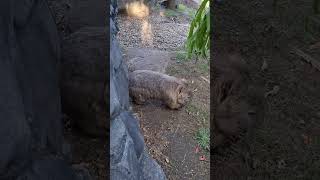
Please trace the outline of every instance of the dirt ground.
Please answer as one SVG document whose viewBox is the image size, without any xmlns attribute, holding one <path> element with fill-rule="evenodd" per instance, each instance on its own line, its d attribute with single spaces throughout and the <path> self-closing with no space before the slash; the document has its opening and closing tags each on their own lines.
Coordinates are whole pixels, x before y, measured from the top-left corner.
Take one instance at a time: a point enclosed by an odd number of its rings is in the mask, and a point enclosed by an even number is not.
<svg viewBox="0 0 320 180">
<path fill-rule="evenodd" d="M 160 8 L 155 8 L 150 16 L 144 19 L 137 19 L 121 15 L 118 17 L 119 31 L 118 38 L 123 49 L 134 47 L 141 48 L 150 48 L 150 50 L 160 50 L 169 52 L 171 57 L 165 73 L 180 78 L 185 78 L 188 82 L 188 88 L 194 92 L 189 102 L 182 108 L 178 110 L 170 110 L 164 105 L 158 102 L 149 102 L 148 104 L 140 105 L 132 104 L 132 110 L 138 118 L 143 135 L 148 149 L 153 158 L 159 163 L 164 170 L 167 178 L 171 180 L 179 179 L 195 179 L 200 180 L 205 179 L 209 179 L 210 155 L 207 149 L 198 148 L 198 142 L 195 137 L 199 130 L 204 128 L 209 129 L 209 110 L 210 94 L 209 89 L 210 85 L 209 78 L 209 66 L 208 59 L 202 60 L 195 64 L 193 60 L 187 60 L 184 56 L 183 48 L 191 18 L 185 11 L 176 12 L 166 11 Z M 190 7 L 187 1 L 181 1 L 180 3 Z"/>
<path fill-rule="evenodd" d="M 224 49 L 232 46 L 240 50 L 241 54 L 248 64 L 254 82 L 264 88 L 265 93 L 277 86 L 280 90 L 266 98 L 266 108 L 264 118 L 257 121 L 253 136 L 251 137 L 249 146 L 246 151 L 236 152 L 230 158 L 212 151 L 212 175 L 221 179 L 241 179 L 237 174 L 243 174 L 245 179 L 320 179 L 320 173 L 320 93 L 320 72 L 315 67 L 308 63 L 295 52 L 294 47 L 302 50 L 319 62 L 319 56 L 320 49 L 310 46 L 320 41 L 318 34 L 305 30 L 307 17 L 312 17 L 312 1 L 307 0 L 295 1 L 278 0 L 276 5 L 272 4 L 273 1 L 247 1 L 225 0 L 222 4 L 216 5 L 213 12 L 214 24 L 214 53 L 219 53 Z M 265 71 L 260 70 L 264 65 Z M 215 59 L 211 59 L 213 64 Z"/>
<path fill-rule="evenodd" d="M 105 153 L 105 148 L 109 148 L 106 143 L 107 139 L 106 137 L 101 138 L 96 138 L 90 137 L 79 130 L 75 126 L 71 124 L 71 120 L 66 115 L 64 119 L 65 127 L 64 136 L 66 141 L 70 144 L 71 152 L 72 155 L 70 160 L 73 166 L 84 168 L 88 170 L 92 178 L 96 180 L 103 180 L 108 178 L 106 166 L 107 159 Z"/>
</svg>

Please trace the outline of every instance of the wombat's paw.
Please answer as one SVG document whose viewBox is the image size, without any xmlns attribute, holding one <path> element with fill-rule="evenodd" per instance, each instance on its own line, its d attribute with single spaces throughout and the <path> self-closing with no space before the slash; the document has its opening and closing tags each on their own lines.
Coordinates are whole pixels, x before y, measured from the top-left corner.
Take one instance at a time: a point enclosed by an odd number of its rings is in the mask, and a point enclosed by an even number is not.
<svg viewBox="0 0 320 180">
<path fill-rule="evenodd" d="M 170 104 L 167 106 L 171 109 L 177 110 L 183 107 L 185 105 L 179 104 Z"/>
</svg>

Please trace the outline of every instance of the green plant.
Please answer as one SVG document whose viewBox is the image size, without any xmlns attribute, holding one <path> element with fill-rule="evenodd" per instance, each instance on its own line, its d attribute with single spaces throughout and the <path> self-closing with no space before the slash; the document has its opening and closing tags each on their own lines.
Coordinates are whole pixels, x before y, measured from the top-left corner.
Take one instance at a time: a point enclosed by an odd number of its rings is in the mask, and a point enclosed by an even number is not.
<svg viewBox="0 0 320 180">
<path fill-rule="evenodd" d="M 182 4 L 178 4 L 178 8 L 177 6 L 178 11 L 179 11 L 183 12 L 187 10 L 187 7 L 186 6 Z"/>
<path fill-rule="evenodd" d="M 165 12 L 165 16 L 169 17 L 173 17 L 178 15 L 179 14 L 175 11 L 170 9 L 167 9 Z"/>
<path fill-rule="evenodd" d="M 176 60 L 180 62 L 180 61 L 184 61 L 188 60 L 187 57 L 187 53 L 184 51 L 177 51 L 176 56 Z"/>
<path fill-rule="evenodd" d="M 200 128 L 196 134 L 196 137 L 195 137 L 200 147 L 203 149 L 209 150 L 210 146 L 209 147 L 210 143 L 210 130 L 207 128 Z"/>
<path fill-rule="evenodd" d="M 208 52 L 210 47 L 210 13 L 208 5 L 209 4 L 209 0 L 203 0 L 200 6 L 195 15 L 194 19 L 192 20 L 188 35 L 187 40 L 186 46 L 188 54 L 188 58 L 190 58 L 192 54 L 206 58 L 208 56 Z"/>
<path fill-rule="evenodd" d="M 183 14 L 187 15 L 191 18 L 194 18 L 194 16 L 196 12 L 196 10 L 192 8 L 188 8 L 188 7 L 182 4 L 178 4 L 177 11 Z"/>
</svg>

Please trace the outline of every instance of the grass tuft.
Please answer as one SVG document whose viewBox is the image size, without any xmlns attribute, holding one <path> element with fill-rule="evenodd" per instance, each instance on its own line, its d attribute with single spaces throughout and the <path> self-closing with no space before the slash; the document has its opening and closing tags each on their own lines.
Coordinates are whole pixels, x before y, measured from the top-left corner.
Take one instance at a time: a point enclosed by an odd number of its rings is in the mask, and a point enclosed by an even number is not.
<svg viewBox="0 0 320 180">
<path fill-rule="evenodd" d="M 210 146 L 209 148 L 210 140 L 210 130 L 207 128 L 200 128 L 196 134 L 195 139 L 196 137 L 197 142 L 202 149 L 204 149 L 209 150 Z"/>
</svg>

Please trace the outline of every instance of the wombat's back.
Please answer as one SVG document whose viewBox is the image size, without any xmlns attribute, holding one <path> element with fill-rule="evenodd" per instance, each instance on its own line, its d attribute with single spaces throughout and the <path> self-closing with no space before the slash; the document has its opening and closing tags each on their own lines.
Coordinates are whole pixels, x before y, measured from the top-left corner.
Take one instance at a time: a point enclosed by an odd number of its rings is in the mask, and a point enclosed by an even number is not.
<svg viewBox="0 0 320 180">
<path fill-rule="evenodd" d="M 147 70 L 136 70 L 129 74 L 129 83 L 130 87 L 137 87 L 145 89 L 150 91 L 157 92 L 161 89 L 163 88 L 163 82 L 166 82 L 166 84 L 170 84 L 168 83 L 173 82 L 177 79 L 175 78 L 158 72 Z"/>
<path fill-rule="evenodd" d="M 186 101 L 186 95 L 187 97 L 186 89 L 186 85 L 184 81 L 180 79 L 157 72 L 152 71 L 148 70 L 136 70 L 129 74 L 129 92 L 131 97 L 138 103 L 142 103 L 149 99 L 155 99 L 164 101 L 171 109 L 176 109 L 182 106 Z"/>
<path fill-rule="evenodd" d="M 147 70 L 136 70 L 129 74 L 129 85 L 131 89 L 139 89 L 139 93 L 141 93 L 147 99 L 151 98 L 158 99 L 162 99 L 165 94 L 163 93 L 166 91 L 170 91 L 173 87 L 174 89 L 175 82 L 178 80 L 174 77 L 168 75 L 153 71 Z"/>
</svg>

